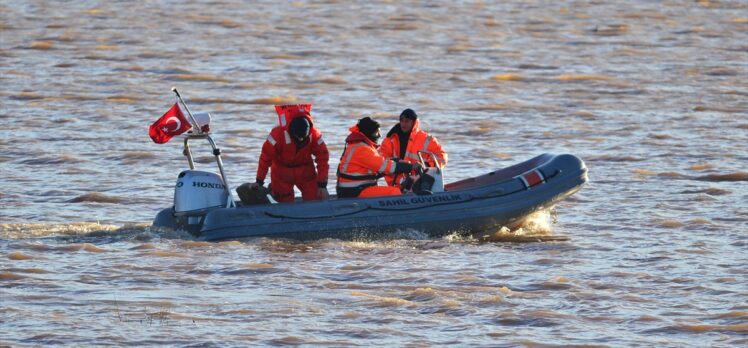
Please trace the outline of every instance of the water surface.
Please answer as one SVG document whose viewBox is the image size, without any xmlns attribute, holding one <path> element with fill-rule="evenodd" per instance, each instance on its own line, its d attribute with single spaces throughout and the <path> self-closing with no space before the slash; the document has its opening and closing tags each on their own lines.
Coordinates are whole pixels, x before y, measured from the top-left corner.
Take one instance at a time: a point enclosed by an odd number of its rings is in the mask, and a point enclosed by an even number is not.
<svg viewBox="0 0 748 348">
<path fill-rule="evenodd" d="M 224 1 L 190 4 L 169 1 L 97 2 L 0 1 L 0 120 L 7 130 L 0 143 L 0 344 L 15 346 L 67 345 L 164 346 L 236 346 L 259 345 L 381 346 L 746 346 L 748 329 L 748 187 L 748 6 L 744 1 L 510 2 L 340 2 L 336 1 L 260 2 Z M 170 87 L 177 86 L 193 110 L 212 112 L 214 136 L 222 151 L 230 185 L 253 181 L 260 146 L 276 121 L 272 104 L 309 101 L 336 164 L 348 129 L 362 115 L 371 115 L 390 128 L 403 108 L 415 108 L 424 128 L 436 136 L 450 154 L 446 181 L 460 180 L 525 160 L 544 152 L 575 154 L 587 161 L 591 182 L 578 193 L 517 231 L 506 232 L 498 242 L 482 243 L 459 236 L 431 241 L 420 231 L 405 231 L 384 240 L 298 242 L 264 239 L 219 243 L 202 243 L 183 233 L 148 228 L 157 210 L 170 205 L 177 173 L 186 167 L 178 139 L 161 146 L 150 142 L 146 128 L 175 102 Z M 197 148 L 198 167 L 212 170 L 210 151 Z"/>
</svg>

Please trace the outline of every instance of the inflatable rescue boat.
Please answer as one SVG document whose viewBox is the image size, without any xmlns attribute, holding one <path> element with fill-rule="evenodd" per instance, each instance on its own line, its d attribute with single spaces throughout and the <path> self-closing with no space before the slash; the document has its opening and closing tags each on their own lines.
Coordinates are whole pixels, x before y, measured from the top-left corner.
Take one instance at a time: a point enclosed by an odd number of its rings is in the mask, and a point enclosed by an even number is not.
<svg viewBox="0 0 748 348">
<path fill-rule="evenodd" d="M 302 239 L 336 238 L 345 239 L 374 236 L 412 229 L 420 231 L 432 237 L 438 237 L 457 232 L 476 235 L 495 232 L 502 227 L 517 226 L 533 212 L 551 207 L 580 189 L 587 182 L 587 168 L 582 160 L 570 154 L 544 154 L 512 166 L 444 185 L 442 179 L 442 168 L 438 165 L 427 169 L 421 176 L 430 176 L 430 189 L 396 196 L 339 199 L 332 195 L 329 200 L 319 201 L 244 205 L 234 200 L 225 176 L 219 150 L 208 133 L 199 133 L 186 136 L 184 146 L 190 169 L 180 173 L 176 183 L 173 206 L 159 211 L 152 226 L 186 230 L 196 235 L 199 240 L 214 241 L 258 237 Z M 213 148 L 220 174 L 196 170 L 188 142 L 193 139 L 206 139 Z"/>
</svg>

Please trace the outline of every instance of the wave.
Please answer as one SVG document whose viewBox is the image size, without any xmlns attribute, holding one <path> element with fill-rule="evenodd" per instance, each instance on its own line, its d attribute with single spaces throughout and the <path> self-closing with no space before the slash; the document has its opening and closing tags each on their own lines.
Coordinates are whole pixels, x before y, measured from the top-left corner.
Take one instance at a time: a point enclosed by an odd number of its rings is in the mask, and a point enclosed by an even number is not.
<svg viewBox="0 0 748 348">
<path fill-rule="evenodd" d="M 521 64 L 517 67 L 520 69 L 531 70 L 556 70 L 560 68 L 557 66 L 547 66 L 532 64 Z"/>
<path fill-rule="evenodd" d="M 690 175 L 671 171 L 658 173 L 654 171 L 646 169 L 634 169 L 633 172 L 642 175 L 655 175 L 664 178 L 681 179 L 714 182 L 729 182 L 748 181 L 748 172 L 741 172 L 743 171 L 723 174 L 710 174 L 698 176 Z M 682 192 L 685 193 L 699 193 L 697 192 Z"/>
<path fill-rule="evenodd" d="M 697 324 L 680 324 L 672 325 L 661 328 L 655 331 L 670 333 L 675 332 L 695 333 L 718 332 L 725 332 L 748 333 L 748 324 L 743 323 L 739 324 L 729 324 L 725 325 L 713 324 L 706 324 L 701 323 Z"/>
<path fill-rule="evenodd" d="M 49 50 L 54 49 L 54 43 L 50 41 L 35 41 L 31 43 L 31 45 L 27 48 L 31 49 L 38 50 Z"/>
<path fill-rule="evenodd" d="M 555 77 L 556 81 L 569 82 L 594 81 L 609 81 L 613 79 L 608 76 L 603 75 L 585 74 L 563 74 Z"/>
<path fill-rule="evenodd" d="M 70 223 L 50 224 L 0 224 L 0 238 L 17 239 L 44 237 L 62 235 L 84 235 L 99 232 L 112 232 L 118 230 L 120 227 L 112 225 L 106 225 L 90 222 L 74 222 Z"/>
<path fill-rule="evenodd" d="M 20 162 L 21 164 L 34 165 L 47 165 L 52 164 L 75 163 L 79 163 L 83 161 L 75 156 L 69 155 L 64 154 L 62 155 L 50 155 L 44 156 L 37 158 L 25 160 Z"/>
<path fill-rule="evenodd" d="M 695 164 L 690 167 L 691 170 L 702 170 L 714 168 L 712 167 L 714 166 L 708 163 L 697 163 L 699 164 Z"/>
<path fill-rule="evenodd" d="M 323 77 L 317 80 L 317 83 L 322 84 L 347 84 L 347 81 L 339 77 L 333 76 L 329 76 L 327 77 Z"/>
<path fill-rule="evenodd" d="M 552 225 L 555 219 L 555 212 L 551 209 L 545 209 L 533 213 L 527 217 L 516 226 L 503 226 L 498 231 L 491 233 L 486 233 L 467 237 L 466 241 L 470 241 L 474 240 L 480 242 L 502 243 L 506 242 L 513 243 L 528 243 L 558 241 L 567 241 L 569 237 L 556 235 L 552 235 Z M 452 240 L 461 238 L 456 236 L 450 236 Z"/>
<path fill-rule="evenodd" d="M 522 75 L 511 73 L 506 73 L 502 74 L 498 74 L 494 75 L 491 79 L 493 80 L 502 81 L 521 81 L 525 79 Z"/>
<path fill-rule="evenodd" d="M 175 80 L 180 81 L 195 81 L 216 82 L 229 82 L 229 80 L 225 78 L 219 76 L 208 74 L 176 74 L 168 77 L 167 79 Z"/>
<path fill-rule="evenodd" d="M 665 228 L 679 228 L 684 226 L 685 225 L 683 222 L 675 220 L 669 219 L 664 219 L 666 220 L 661 220 L 655 223 L 660 227 Z"/>
<path fill-rule="evenodd" d="M 37 94 L 33 92 L 21 92 L 21 93 L 10 95 L 9 98 L 15 100 L 27 101 L 30 100 L 37 100 L 44 99 L 45 97 L 41 95 Z"/>
<path fill-rule="evenodd" d="M 697 106 L 693 108 L 693 111 L 698 112 L 712 112 L 733 113 L 743 113 L 745 110 L 741 108 L 730 108 L 714 106 L 710 106 L 700 105 L 702 106 Z"/>
<path fill-rule="evenodd" d="M 106 102 L 117 103 L 132 104 L 136 103 L 140 101 L 140 98 L 136 96 L 120 95 L 113 95 L 115 96 L 110 96 L 106 98 Z"/>
<path fill-rule="evenodd" d="M 126 224 L 122 226 L 106 224 L 95 222 L 70 222 L 68 223 L 11 224 L 0 224 L 0 239 L 7 239 L 18 240 L 40 238 L 74 238 L 78 241 L 82 238 L 106 238 L 118 240 L 123 239 L 127 240 L 134 239 L 146 241 L 156 237 L 164 238 L 190 240 L 194 239 L 187 231 L 176 231 L 168 229 L 151 227 L 150 223 L 138 223 Z M 31 244 L 27 246 L 32 249 L 39 248 L 38 244 Z"/>
<path fill-rule="evenodd" d="M 636 162 L 643 161 L 644 158 L 632 156 L 622 156 L 604 155 L 599 156 L 592 156 L 585 159 L 585 161 L 590 162 L 598 162 L 596 161 L 605 162 Z"/>
<path fill-rule="evenodd" d="M 688 190 L 682 191 L 679 193 L 686 194 L 694 194 L 703 193 L 712 196 L 724 195 L 732 193 L 730 192 L 732 191 L 722 189 L 714 188 L 705 188 L 707 189 L 695 190 Z"/>
<path fill-rule="evenodd" d="M 596 26 L 590 30 L 591 33 L 598 36 L 617 36 L 622 35 L 628 33 L 630 29 L 628 25 L 624 24 L 610 24 L 601 26 Z"/>
<path fill-rule="evenodd" d="M 246 100 L 235 99 L 215 98 L 209 98 L 191 97 L 189 101 L 192 104 L 238 104 L 245 105 L 249 104 L 268 105 L 290 104 L 299 103 L 299 100 L 293 96 L 272 96 L 274 97 L 261 98 Z"/>
<path fill-rule="evenodd" d="M 200 15 L 193 15 L 188 16 L 188 19 L 197 24 L 213 26 L 219 26 L 228 29 L 233 29 L 242 27 L 241 23 L 229 19 L 219 18 L 215 18 L 210 16 Z"/>
<path fill-rule="evenodd" d="M 153 159 L 157 157 L 151 152 L 143 151 L 142 151 L 129 151 L 124 153 L 121 157 L 121 159 L 126 160 L 136 160 Z"/>
<path fill-rule="evenodd" d="M 113 196 L 109 196 L 99 193 L 95 192 L 91 192 L 74 198 L 65 202 L 68 203 L 93 202 L 100 203 L 121 203 L 125 200 L 122 198 Z"/>
<path fill-rule="evenodd" d="M 744 181 L 748 181 L 748 172 L 733 172 L 735 173 L 721 174 L 712 174 L 700 176 L 692 177 L 695 180 L 715 182 L 729 182 Z"/>
</svg>

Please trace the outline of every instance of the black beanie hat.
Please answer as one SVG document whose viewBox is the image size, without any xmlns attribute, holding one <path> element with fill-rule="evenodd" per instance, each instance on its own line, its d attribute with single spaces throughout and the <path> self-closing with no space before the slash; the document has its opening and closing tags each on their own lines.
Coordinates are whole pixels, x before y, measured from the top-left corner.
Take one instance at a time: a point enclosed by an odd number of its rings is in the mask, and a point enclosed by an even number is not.
<svg viewBox="0 0 748 348">
<path fill-rule="evenodd" d="M 296 138 L 305 138 L 309 135 L 310 131 L 310 124 L 306 117 L 297 117 L 292 120 L 289 126 L 289 131 L 292 136 Z"/>
<path fill-rule="evenodd" d="M 367 117 L 362 118 L 358 121 L 357 125 L 360 131 L 370 139 L 376 142 L 377 139 L 376 134 L 380 127 L 380 124 L 376 121 L 367 116 Z"/>
<path fill-rule="evenodd" d="M 405 118 L 407 118 L 415 121 L 418 117 L 415 111 L 409 108 L 404 110 L 403 110 L 399 117 L 400 119 Z"/>
</svg>

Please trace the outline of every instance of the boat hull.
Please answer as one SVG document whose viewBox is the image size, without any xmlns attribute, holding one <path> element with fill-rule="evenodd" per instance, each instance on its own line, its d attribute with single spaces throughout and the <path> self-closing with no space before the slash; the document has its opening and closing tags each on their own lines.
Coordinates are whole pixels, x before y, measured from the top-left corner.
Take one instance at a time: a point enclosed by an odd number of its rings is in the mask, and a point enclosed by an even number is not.
<svg viewBox="0 0 748 348">
<path fill-rule="evenodd" d="M 269 237 L 299 239 L 339 238 L 344 239 L 376 236 L 411 229 L 421 231 L 434 238 L 453 233 L 477 234 L 495 232 L 503 226 L 516 225 L 533 212 L 549 208 L 580 189 L 587 180 L 587 168 L 579 158 L 571 155 L 556 155 L 545 154 L 517 165 L 476 177 L 445 185 L 445 191 L 428 195 L 409 195 L 366 198 L 334 199 L 320 201 L 261 205 L 214 209 L 199 217 L 192 217 L 193 222 L 199 219 L 199 223 L 190 225 L 185 223 L 188 217 L 174 215 L 170 208 L 162 210 L 154 221 L 154 226 L 189 229 L 202 240 L 212 241 L 253 237 Z"/>
</svg>

